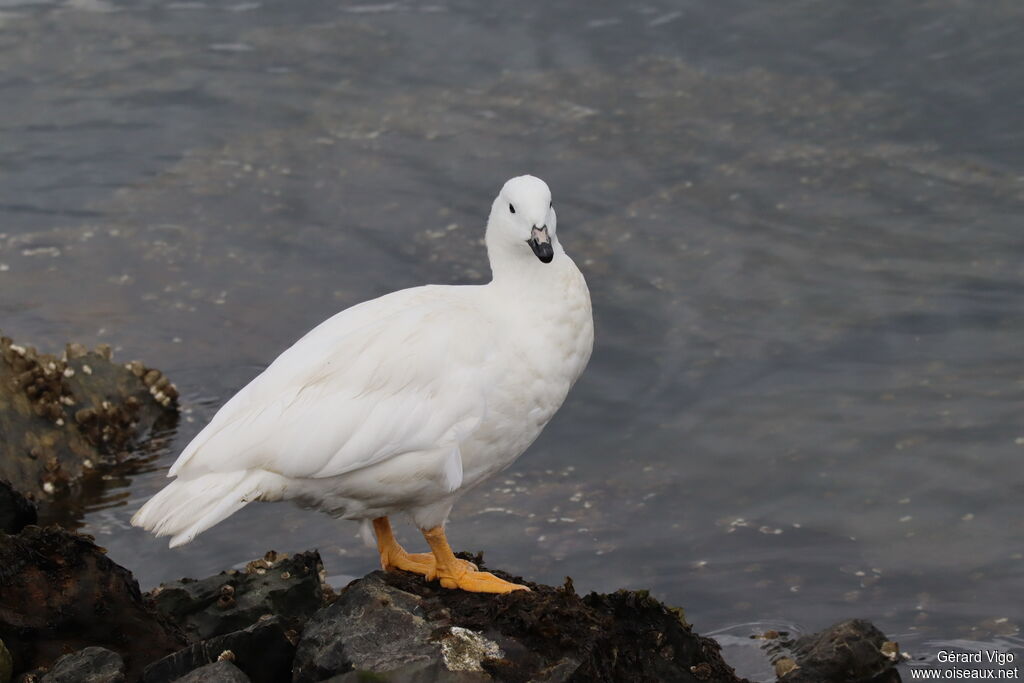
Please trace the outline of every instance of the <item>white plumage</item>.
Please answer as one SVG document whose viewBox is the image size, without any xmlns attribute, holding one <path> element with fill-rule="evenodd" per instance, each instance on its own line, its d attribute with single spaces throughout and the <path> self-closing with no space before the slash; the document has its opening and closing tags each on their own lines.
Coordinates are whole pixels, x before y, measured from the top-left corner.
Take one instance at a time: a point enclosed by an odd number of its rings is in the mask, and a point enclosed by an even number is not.
<svg viewBox="0 0 1024 683">
<path fill-rule="evenodd" d="M 183 451 L 168 473 L 176 479 L 138 510 L 132 523 L 171 537 L 171 546 L 181 545 L 251 502 L 302 498 L 342 518 L 367 521 L 405 512 L 423 530 L 442 527 L 457 495 L 511 464 L 535 439 L 560 406 L 587 363 L 594 339 L 589 293 L 583 277 L 556 239 L 556 219 L 547 184 L 529 175 L 509 180 L 493 203 L 485 235 L 493 280 L 481 286 L 424 286 L 395 292 L 344 310 L 310 331 L 229 401 Z"/>
</svg>

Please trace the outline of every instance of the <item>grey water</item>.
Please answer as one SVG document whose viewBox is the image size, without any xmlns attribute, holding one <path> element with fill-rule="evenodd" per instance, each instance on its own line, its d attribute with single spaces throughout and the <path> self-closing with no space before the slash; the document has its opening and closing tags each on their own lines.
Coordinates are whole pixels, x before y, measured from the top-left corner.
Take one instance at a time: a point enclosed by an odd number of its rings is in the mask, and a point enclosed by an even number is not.
<svg viewBox="0 0 1024 683">
<path fill-rule="evenodd" d="M 589 278 L 598 339 L 591 365 L 548 430 L 512 469 L 459 502 L 449 529 L 454 546 L 484 551 L 489 564 L 550 584 L 572 575 L 579 590 L 650 588 L 659 599 L 682 606 L 700 632 L 716 632 L 743 673 L 764 680 L 771 670 L 747 636 L 771 628 L 805 633 L 853 615 L 871 619 L 916 659 L 931 661 L 942 647 L 988 647 L 1024 655 L 1024 423 L 1024 361 L 1022 356 L 1024 277 L 1024 6 L 1010 2 L 647 1 L 554 3 L 247 1 L 0 0 L 0 330 L 18 340 L 56 351 L 67 341 L 114 344 L 118 359 L 138 358 L 168 374 L 183 393 L 183 417 L 157 460 L 140 473 L 114 478 L 100 499 L 89 501 L 78 523 L 148 588 L 164 580 L 215 573 L 266 552 L 318 548 L 337 583 L 375 568 L 376 556 L 356 539 L 354 525 L 286 505 L 253 505 L 177 551 L 127 524 L 132 512 L 164 483 L 165 468 L 218 407 L 307 329 L 343 307 L 392 290 L 427 282 L 479 283 L 488 277 L 481 230 L 493 195 L 507 177 L 527 172 L 544 177 L 553 188 L 561 239 Z"/>
</svg>

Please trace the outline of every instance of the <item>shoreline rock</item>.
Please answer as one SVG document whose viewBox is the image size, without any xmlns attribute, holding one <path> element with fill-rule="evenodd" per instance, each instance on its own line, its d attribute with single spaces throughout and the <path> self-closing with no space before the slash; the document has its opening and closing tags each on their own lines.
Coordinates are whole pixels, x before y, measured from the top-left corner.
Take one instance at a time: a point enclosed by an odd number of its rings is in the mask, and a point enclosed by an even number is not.
<svg viewBox="0 0 1024 683">
<path fill-rule="evenodd" d="M 64 656 L 57 660 L 52 669 L 41 678 L 41 683 L 123 683 L 125 679 L 124 662 L 118 654 L 105 648 L 92 646 Z"/>
<path fill-rule="evenodd" d="M 253 683 L 277 683 L 290 680 L 297 636 L 294 631 L 286 631 L 279 618 L 272 616 L 258 621 L 243 629 L 198 642 L 184 649 L 157 660 L 145 668 L 142 677 L 142 683 L 172 683 L 200 668 L 222 661 L 229 661 Z"/>
<path fill-rule="evenodd" d="M 0 479 L 0 533 L 17 534 L 26 526 L 36 524 L 39 519 L 35 505 L 26 498 L 7 481 Z"/>
<path fill-rule="evenodd" d="M 57 356 L 38 352 L 34 347 L 18 345 L 7 337 L 0 337 L 0 479 L 5 479 L 30 500 L 46 502 L 81 485 L 83 478 L 94 469 L 126 462 L 151 433 L 173 424 L 177 418 L 177 390 L 163 374 L 136 361 L 124 365 L 113 363 L 111 347 L 102 345 L 91 351 L 78 344 L 68 344 L 63 354 Z"/>
<path fill-rule="evenodd" d="M 196 642 L 242 629 L 269 615 L 279 618 L 286 629 L 299 631 L 303 625 L 334 593 L 326 583 L 323 565 L 318 552 L 303 552 L 290 557 L 270 551 L 262 558 L 249 562 L 243 571 L 232 569 L 202 580 L 185 579 L 161 585 L 146 594 L 158 611 L 183 629 L 191 641 Z"/>
<path fill-rule="evenodd" d="M 369 672 L 386 676 L 391 672 L 395 680 L 524 681 L 709 681 L 736 683 L 741 681 L 723 660 L 717 643 L 695 633 L 678 611 L 668 608 L 642 591 L 621 591 L 611 594 L 577 595 L 570 580 L 558 588 L 525 581 L 532 591 L 499 597 L 446 590 L 415 575 L 376 571 L 348 585 L 335 603 L 315 614 L 301 634 L 292 673 L 294 683 L 312 683 L 351 672 Z M 501 577 L 523 584 L 524 579 L 489 569 Z"/>
<path fill-rule="evenodd" d="M 791 639 L 786 634 L 766 634 L 765 648 L 772 660 L 780 683 L 818 683 L 822 681 L 864 681 L 872 683 L 899 683 L 900 677 L 894 666 L 902 660 L 897 643 L 887 640 L 884 634 L 868 621 L 861 619 L 851 619 L 834 624 L 821 631 Z"/>
<path fill-rule="evenodd" d="M 110 560 L 91 538 L 55 527 L 26 526 L 18 535 L 0 534 L 0 639 L 12 656 L 14 673 L 22 673 L 52 667 L 61 655 L 92 646 L 100 646 L 116 652 L 124 661 L 127 680 L 137 680 L 145 666 L 154 660 L 177 651 L 187 645 L 187 639 L 180 629 L 144 602 L 141 591 L 131 572 Z"/>
<path fill-rule="evenodd" d="M 722 658 L 718 642 L 695 633 L 679 609 L 666 606 L 642 590 L 578 596 L 569 578 L 561 587 L 542 586 L 489 568 L 499 576 L 528 585 L 532 591 L 495 596 L 448 590 L 411 573 L 375 571 L 350 583 L 336 595 L 323 582 L 323 564 L 315 551 L 288 556 L 271 552 L 246 567 L 198 580 L 183 579 L 142 594 L 130 572 L 109 560 L 90 538 L 54 527 L 27 526 L 17 535 L 0 533 L 0 643 L 9 651 L 16 682 L 79 680 L 108 672 L 112 680 L 170 683 L 174 681 L 332 683 L 367 680 L 403 682 L 558 681 L 674 681 L 712 683 L 744 683 Z M 897 682 L 898 648 L 867 622 L 853 620 L 791 642 L 777 633 L 765 644 L 778 666 L 779 683 Z"/>
</svg>

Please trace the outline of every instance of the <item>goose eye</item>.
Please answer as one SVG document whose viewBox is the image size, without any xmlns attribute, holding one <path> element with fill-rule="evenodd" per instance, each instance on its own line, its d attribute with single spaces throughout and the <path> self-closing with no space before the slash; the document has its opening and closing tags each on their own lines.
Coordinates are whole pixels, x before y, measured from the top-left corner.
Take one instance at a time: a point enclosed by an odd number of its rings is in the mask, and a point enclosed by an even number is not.
<svg viewBox="0 0 1024 683">
<path fill-rule="evenodd" d="M 513 205 L 510 202 L 509 207 L 509 209 L 512 214 L 515 214 L 516 212 L 516 211 Z"/>
</svg>

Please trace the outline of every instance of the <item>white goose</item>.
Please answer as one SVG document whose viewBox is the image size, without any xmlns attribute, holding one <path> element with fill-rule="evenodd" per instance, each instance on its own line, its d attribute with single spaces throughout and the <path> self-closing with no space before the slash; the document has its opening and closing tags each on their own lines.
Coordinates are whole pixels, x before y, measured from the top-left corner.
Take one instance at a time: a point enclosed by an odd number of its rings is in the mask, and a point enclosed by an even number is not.
<svg viewBox="0 0 1024 683">
<path fill-rule="evenodd" d="M 167 475 L 177 478 L 137 511 L 131 523 L 171 537 L 171 548 L 185 543 L 253 501 L 305 500 L 338 517 L 372 523 L 383 567 L 416 572 L 449 588 L 501 594 L 525 587 L 502 580 L 454 557 L 443 528 L 456 497 L 508 466 L 526 450 L 557 411 L 589 360 L 594 342 L 591 303 L 584 277 L 559 244 L 550 190 L 542 180 L 528 175 L 508 180 L 492 205 L 485 238 L 493 278 L 488 284 L 473 286 L 430 285 L 398 291 L 344 310 L 307 333 L 229 401 L 183 451 Z M 387 517 L 407 513 L 423 533 L 433 553 L 409 554 L 397 543 Z"/>
</svg>

